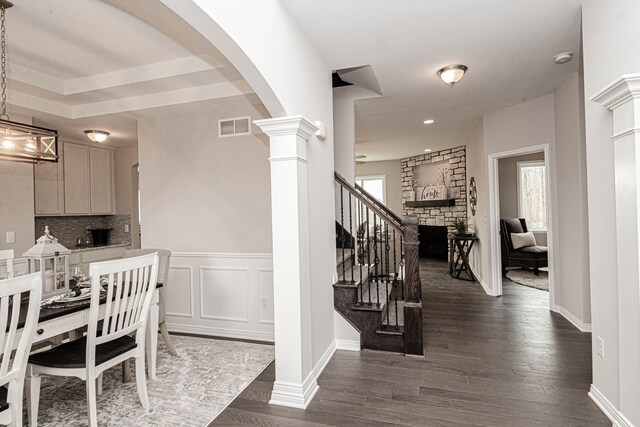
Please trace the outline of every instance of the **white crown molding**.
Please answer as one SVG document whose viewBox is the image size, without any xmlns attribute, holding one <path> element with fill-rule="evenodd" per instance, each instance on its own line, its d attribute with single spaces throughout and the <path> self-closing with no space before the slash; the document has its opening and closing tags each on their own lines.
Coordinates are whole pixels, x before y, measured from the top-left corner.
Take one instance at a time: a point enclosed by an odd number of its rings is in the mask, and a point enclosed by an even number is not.
<svg viewBox="0 0 640 427">
<path fill-rule="evenodd" d="M 10 63 L 8 77 L 13 80 L 54 93 L 65 96 L 102 90 L 120 86 L 129 85 L 166 78 L 177 77 L 203 71 L 215 70 L 216 68 L 198 56 L 181 58 L 149 64 L 142 66 L 129 68 L 106 73 L 93 75 L 80 78 L 64 80 L 48 74 L 25 67 L 19 64 Z"/>
<path fill-rule="evenodd" d="M 292 135 L 297 135 L 307 140 L 319 130 L 318 126 L 301 115 L 289 116 L 258 120 L 252 122 L 257 126 L 266 134 L 270 137 Z"/>
<path fill-rule="evenodd" d="M 65 81 L 65 95 L 88 92 L 120 86 L 133 84 L 166 78 L 181 76 L 198 72 L 216 69 L 200 57 L 192 56 L 127 69 Z"/>
<path fill-rule="evenodd" d="M 234 81 L 149 94 L 92 103 L 80 104 L 74 106 L 53 101 L 40 97 L 20 92 L 10 91 L 8 100 L 10 104 L 70 119 L 75 119 L 142 110 L 201 101 L 204 101 L 255 93 L 245 80 Z"/>
<path fill-rule="evenodd" d="M 254 92 L 244 80 L 237 80 L 239 81 L 221 83 L 175 90 L 143 95 L 73 106 L 73 119 L 102 115 L 134 111 L 187 103 L 217 99 L 249 94 Z"/>
<path fill-rule="evenodd" d="M 614 109 L 634 98 L 640 98 L 640 73 L 636 73 L 632 74 L 624 74 L 591 97 L 590 100 L 597 103 L 610 110 Z"/>
</svg>

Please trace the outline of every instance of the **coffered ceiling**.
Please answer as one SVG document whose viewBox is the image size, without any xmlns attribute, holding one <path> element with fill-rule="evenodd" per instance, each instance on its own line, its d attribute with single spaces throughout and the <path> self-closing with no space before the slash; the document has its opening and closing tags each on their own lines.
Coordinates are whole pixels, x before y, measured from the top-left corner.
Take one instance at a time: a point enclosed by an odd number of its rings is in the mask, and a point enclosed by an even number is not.
<svg viewBox="0 0 640 427">
<path fill-rule="evenodd" d="M 98 128 L 112 132 L 111 142 L 117 145 L 136 142 L 135 119 L 151 112 L 161 112 L 171 106 L 247 95 L 253 92 L 237 71 L 217 50 L 204 43 L 199 51 L 187 50 L 172 36 L 160 31 L 144 20 L 123 11 L 106 2 L 91 0 L 44 1 L 40 0 L 14 0 L 14 7 L 7 10 L 8 64 L 8 99 L 13 111 L 32 115 L 36 123 L 61 129 L 61 134 L 70 137 L 82 137 L 82 128 Z"/>
<path fill-rule="evenodd" d="M 357 154 L 367 155 L 367 161 L 395 159 L 465 143 L 485 113 L 553 92 L 579 65 L 581 0 L 402 0 L 280 0 L 334 70 L 370 66 L 382 96 L 356 102 L 356 130 Z M 82 139 L 82 128 L 101 128 L 112 132 L 111 144 L 135 143 L 137 118 L 152 114 L 165 114 L 192 105 L 201 105 L 232 97 L 247 97 L 256 104 L 252 90 L 229 62 L 186 24 L 176 19 L 171 26 L 158 25 L 159 17 L 167 12 L 157 0 L 16 0 L 7 13 L 9 76 L 9 100 L 12 110 L 32 115 L 35 121 Z M 453 63 L 467 64 L 469 73 L 451 90 L 435 76 L 437 68 Z M 573 62 L 555 66 L 553 55 L 566 51 L 575 53 Z M 434 125 L 422 124 L 425 119 L 435 119 Z"/>
</svg>

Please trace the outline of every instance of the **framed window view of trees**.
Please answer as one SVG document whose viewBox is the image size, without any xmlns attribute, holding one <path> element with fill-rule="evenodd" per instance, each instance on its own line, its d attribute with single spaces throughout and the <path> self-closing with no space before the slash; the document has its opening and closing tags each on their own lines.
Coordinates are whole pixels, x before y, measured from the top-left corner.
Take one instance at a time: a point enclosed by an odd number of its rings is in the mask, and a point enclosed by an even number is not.
<svg viewBox="0 0 640 427">
<path fill-rule="evenodd" d="M 519 217 L 527 219 L 526 220 L 529 231 L 547 231 L 547 219 L 546 198 L 545 165 L 544 161 L 527 161 L 517 163 L 518 193 L 518 209 Z"/>
</svg>

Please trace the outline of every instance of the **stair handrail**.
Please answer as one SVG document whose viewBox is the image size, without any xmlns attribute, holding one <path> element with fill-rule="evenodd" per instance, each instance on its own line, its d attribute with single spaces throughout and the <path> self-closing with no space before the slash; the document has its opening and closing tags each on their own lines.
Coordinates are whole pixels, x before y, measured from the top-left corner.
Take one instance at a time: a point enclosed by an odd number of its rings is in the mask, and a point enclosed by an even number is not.
<svg viewBox="0 0 640 427">
<path fill-rule="evenodd" d="M 355 186 L 350 183 L 336 171 L 334 171 L 335 180 L 344 188 L 355 197 L 363 202 L 370 209 L 383 219 L 399 232 L 404 234 L 404 227 L 402 224 L 402 219 L 363 188 L 356 184 Z"/>
</svg>

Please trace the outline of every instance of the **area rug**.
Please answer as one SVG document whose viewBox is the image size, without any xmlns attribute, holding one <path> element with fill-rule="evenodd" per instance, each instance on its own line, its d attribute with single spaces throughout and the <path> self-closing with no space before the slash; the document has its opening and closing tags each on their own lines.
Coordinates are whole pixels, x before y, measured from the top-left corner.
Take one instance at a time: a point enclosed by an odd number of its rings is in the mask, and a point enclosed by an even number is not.
<svg viewBox="0 0 640 427">
<path fill-rule="evenodd" d="M 527 270 L 508 270 L 505 276 L 512 281 L 521 285 L 545 291 L 549 291 L 549 287 L 548 272 L 543 270 L 539 270 L 539 276 L 535 276 L 533 271 Z"/>
<path fill-rule="evenodd" d="M 175 358 L 169 354 L 160 336 L 158 342 L 157 379 L 147 382 L 150 405 L 145 411 L 140 404 L 137 392 L 134 367 L 132 381 L 126 384 L 121 383 L 121 370 L 119 366 L 105 372 L 103 383 L 103 394 L 97 397 L 98 421 L 99 426 L 172 426 L 205 427 L 261 372 L 274 360 L 274 346 L 268 345 L 181 336 L 171 336 L 179 356 Z M 76 378 L 66 378 L 58 385 L 52 377 L 43 377 L 41 391 L 38 421 L 40 426 L 88 426 L 85 383 Z"/>
</svg>

